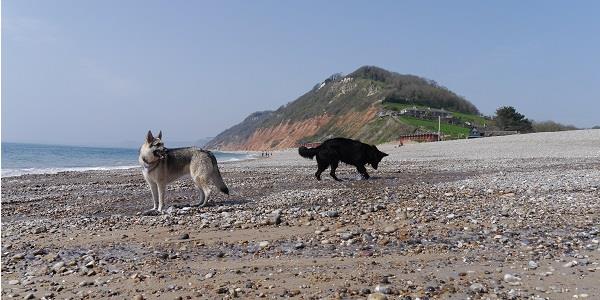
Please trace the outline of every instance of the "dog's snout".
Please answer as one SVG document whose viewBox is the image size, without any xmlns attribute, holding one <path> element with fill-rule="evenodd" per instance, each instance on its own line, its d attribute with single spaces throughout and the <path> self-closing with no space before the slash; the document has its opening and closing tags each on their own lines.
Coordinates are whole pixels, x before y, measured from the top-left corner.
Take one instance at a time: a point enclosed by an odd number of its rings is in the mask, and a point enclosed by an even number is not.
<svg viewBox="0 0 600 300">
<path fill-rule="evenodd" d="M 164 151 L 159 149 L 153 151 L 154 156 L 161 158 L 161 159 L 164 158 Z"/>
</svg>

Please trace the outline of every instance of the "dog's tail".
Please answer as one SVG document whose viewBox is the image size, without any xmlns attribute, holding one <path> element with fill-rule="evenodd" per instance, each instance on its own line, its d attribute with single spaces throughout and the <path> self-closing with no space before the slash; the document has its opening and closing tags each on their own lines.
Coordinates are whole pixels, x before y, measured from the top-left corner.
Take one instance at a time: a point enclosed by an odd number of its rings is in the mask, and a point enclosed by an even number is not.
<svg viewBox="0 0 600 300">
<path fill-rule="evenodd" d="M 213 169 L 214 173 L 212 177 L 212 181 L 215 186 L 222 192 L 227 195 L 229 195 L 229 190 L 225 183 L 224 182 L 222 177 L 215 157 L 210 151 L 206 151 L 208 154 L 211 160 L 213 165 Z"/>
<path fill-rule="evenodd" d="M 218 187 L 220 191 L 227 195 L 229 195 L 229 190 L 227 186 L 225 184 L 218 168 L 217 167 L 216 173 L 217 173 L 215 177 L 214 184 Z"/>
<path fill-rule="evenodd" d="M 298 150 L 299 155 L 305 158 L 313 159 L 317 154 L 318 152 L 318 147 L 314 148 L 308 148 L 304 146 L 300 146 Z"/>
<path fill-rule="evenodd" d="M 214 181 L 215 186 L 218 187 L 221 192 L 227 195 L 229 195 L 229 190 L 227 186 L 225 184 L 220 173 L 217 168 L 217 173 L 213 181 Z"/>
</svg>

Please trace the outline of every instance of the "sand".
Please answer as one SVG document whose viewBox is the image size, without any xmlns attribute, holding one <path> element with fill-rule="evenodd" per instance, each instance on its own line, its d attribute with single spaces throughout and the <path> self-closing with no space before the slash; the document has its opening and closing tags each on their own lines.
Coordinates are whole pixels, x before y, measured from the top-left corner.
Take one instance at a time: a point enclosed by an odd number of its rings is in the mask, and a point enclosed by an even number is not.
<svg viewBox="0 0 600 300">
<path fill-rule="evenodd" d="M 295 297 L 301 299 L 337 298 L 408 299 L 547 299 L 600 298 L 600 129 L 404 145 L 385 144 L 379 148 L 388 154 L 377 171 L 367 167 L 373 179 L 361 181 L 352 166 L 341 166 L 337 172 L 343 183 L 333 181 L 325 171 L 322 182 L 315 180 L 316 162 L 299 157 L 294 149 L 276 152 L 269 158 L 220 164 L 223 177 L 232 192 L 230 196 L 215 193 L 210 206 L 203 208 L 184 207 L 195 202 L 197 195 L 189 178 L 172 183 L 167 192 L 167 211 L 161 216 L 143 216 L 139 214 L 151 207 L 150 193 L 138 169 L 63 173 L 2 178 L 2 297 L 76 299 L 138 299 Z"/>
</svg>

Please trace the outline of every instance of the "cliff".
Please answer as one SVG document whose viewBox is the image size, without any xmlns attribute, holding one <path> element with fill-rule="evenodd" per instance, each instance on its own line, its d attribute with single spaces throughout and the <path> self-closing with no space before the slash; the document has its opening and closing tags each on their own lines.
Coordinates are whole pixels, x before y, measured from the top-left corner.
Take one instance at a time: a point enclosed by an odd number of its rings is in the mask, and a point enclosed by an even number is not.
<svg viewBox="0 0 600 300">
<path fill-rule="evenodd" d="M 297 99 L 274 111 L 254 112 L 240 123 L 224 131 L 207 143 L 206 148 L 225 150 L 254 150 L 281 149 L 294 147 L 303 142 L 317 142 L 329 138 L 338 136 L 358 139 L 367 143 L 380 143 L 397 139 L 399 135 L 414 132 L 417 128 L 397 118 L 378 118 L 377 113 L 384 109 L 384 104 L 423 105 L 470 114 L 477 114 L 478 110 L 473 104 L 433 81 L 412 75 L 404 75 L 387 71 L 378 67 L 365 66 L 348 75 L 335 74 L 316 85 L 309 91 Z"/>
</svg>

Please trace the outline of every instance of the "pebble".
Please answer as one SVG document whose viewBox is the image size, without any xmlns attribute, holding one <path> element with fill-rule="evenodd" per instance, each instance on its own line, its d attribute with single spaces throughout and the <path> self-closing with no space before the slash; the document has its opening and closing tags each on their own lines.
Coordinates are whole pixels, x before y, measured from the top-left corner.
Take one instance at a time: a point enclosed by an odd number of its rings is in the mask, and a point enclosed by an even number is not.
<svg viewBox="0 0 600 300">
<path fill-rule="evenodd" d="M 375 287 L 374 291 L 379 293 L 386 294 L 390 294 L 392 290 L 390 286 L 386 284 L 379 284 Z"/>
<path fill-rule="evenodd" d="M 353 233 L 349 232 L 345 232 L 340 234 L 340 238 L 345 241 L 351 239 L 354 235 Z"/>
<path fill-rule="evenodd" d="M 518 277 L 511 274 L 505 274 L 503 280 L 509 284 L 514 285 L 520 285 L 521 283 L 521 278 Z"/>
<path fill-rule="evenodd" d="M 528 264 L 528 268 L 530 269 L 534 269 L 538 268 L 538 263 L 537 263 L 534 261 L 529 261 Z"/>
<path fill-rule="evenodd" d="M 486 291 L 485 286 L 483 284 L 479 283 L 474 283 L 469 286 L 470 290 L 476 293 L 482 293 Z"/>
<path fill-rule="evenodd" d="M 573 261 L 568 262 L 563 265 L 563 267 L 568 268 L 576 266 L 579 264 L 578 261 L 573 260 Z"/>
<path fill-rule="evenodd" d="M 33 231 L 34 234 L 38 234 L 42 233 L 47 232 L 47 230 L 45 226 L 38 226 L 40 227 L 36 227 Z"/>
<path fill-rule="evenodd" d="M 339 212 L 335 210 L 325 211 L 325 216 L 332 218 L 338 217 L 339 216 Z"/>
<path fill-rule="evenodd" d="M 204 278 L 207 279 L 208 279 L 212 278 L 215 274 L 215 272 L 210 272 L 206 274 L 205 274 Z"/>
<path fill-rule="evenodd" d="M 29 293 L 25 295 L 23 299 L 27 300 L 31 299 L 35 299 L 35 295 L 33 293 Z"/>
<path fill-rule="evenodd" d="M 391 234 L 389 233 L 393 233 L 398 229 L 394 226 L 387 226 L 383 229 L 384 233 Z"/>
<path fill-rule="evenodd" d="M 20 260 L 25 258 L 25 253 L 20 253 L 13 255 L 11 258 L 14 260 Z"/>
<path fill-rule="evenodd" d="M 281 210 L 277 210 L 270 215 L 267 222 L 268 225 L 279 225 L 281 222 Z"/>
<path fill-rule="evenodd" d="M 61 270 L 60 269 L 64 267 L 65 266 L 65 262 L 64 261 L 60 261 L 56 263 L 52 266 L 52 270 L 57 271 L 57 272 Z"/>
<path fill-rule="evenodd" d="M 388 299 L 386 295 L 381 293 L 371 293 L 373 294 L 369 294 L 369 297 L 368 295 L 367 300 L 384 300 Z"/>
</svg>

